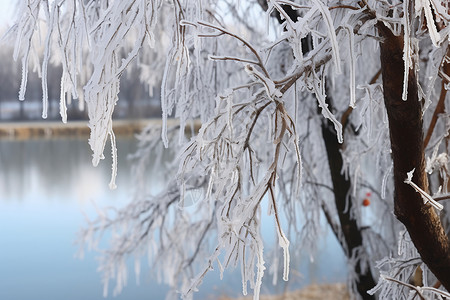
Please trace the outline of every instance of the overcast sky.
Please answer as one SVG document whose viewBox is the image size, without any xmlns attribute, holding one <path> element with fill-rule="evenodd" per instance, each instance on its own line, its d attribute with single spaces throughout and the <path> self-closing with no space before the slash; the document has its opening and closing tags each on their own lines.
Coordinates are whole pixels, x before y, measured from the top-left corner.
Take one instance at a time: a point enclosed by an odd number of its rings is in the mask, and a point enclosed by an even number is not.
<svg viewBox="0 0 450 300">
<path fill-rule="evenodd" d="M 12 22 L 13 9 L 13 5 L 14 3 L 20 1 L 18 0 L 0 0 L 0 25 L 11 24 Z"/>
</svg>

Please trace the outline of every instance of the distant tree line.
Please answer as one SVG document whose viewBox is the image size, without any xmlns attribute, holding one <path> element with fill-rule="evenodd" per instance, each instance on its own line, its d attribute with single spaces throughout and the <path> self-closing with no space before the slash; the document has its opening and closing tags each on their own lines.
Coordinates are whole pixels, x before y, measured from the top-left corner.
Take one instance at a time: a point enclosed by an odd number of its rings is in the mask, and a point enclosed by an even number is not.
<svg viewBox="0 0 450 300">
<path fill-rule="evenodd" d="M 36 120 L 41 119 L 42 111 L 42 91 L 40 75 L 38 68 L 31 69 L 27 81 L 26 101 L 19 101 L 18 96 L 22 73 L 21 64 L 16 62 L 12 59 L 13 55 L 13 48 L 5 45 L 0 50 L 0 55 L 3 59 L 0 62 L 0 121 L 25 120 Z M 139 67 L 135 64 L 133 68 L 129 69 L 124 73 L 119 95 L 119 101 L 115 110 L 115 118 L 140 118 L 161 117 L 160 100 L 159 102 L 160 91 L 157 89 L 150 93 L 145 85 L 140 83 L 139 74 L 136 70 Z M 49 102 L 48 119 L 60 119 L 59 111 L 60 89 L 60 85 L 62 70 L 60 65 L 49 64 L 48 71 L 48 84 Z M 88 119 L 86 110 L 81 108 L 78 99 L 69 102 L 67 106 L 68 120 L 75 120 Z"/>
</svg>

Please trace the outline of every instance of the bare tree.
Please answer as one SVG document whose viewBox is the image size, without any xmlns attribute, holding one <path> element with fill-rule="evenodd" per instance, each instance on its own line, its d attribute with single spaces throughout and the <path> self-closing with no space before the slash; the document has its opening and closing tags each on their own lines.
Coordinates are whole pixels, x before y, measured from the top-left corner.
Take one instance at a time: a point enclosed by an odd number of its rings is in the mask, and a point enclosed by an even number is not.
<svg viewBox="0 0 450 300">
<path fill-rule="evenodd" d="M 445 105 L 449 75 L 448 52 L 450 15 L 447 2 L 436 0 L 410 1 L 322 1 L 260 0 L 256 1 L 198 0 L 55 1 L 24 0 L 17 22 L 4 39 L 15 39 L 14 57 L 23 61 L 23 76 L 20 97 L 24 99 L 28 66 L 33 64 L 42 70 L 45 118 L 47 95 L 46 71 L 52 51 L 58 51 L 63 70 L 61 82 L 61 117 L 66 122 L 65 101 L 67 94 L 85 101 L 89 116 L 94 166 L 102 159 L 106 140 L 111 139 L 113 160 L 111 187 L 115 188 L 116 152 L 112 116 L 118 97 L 121 76 L 131 62 L 138 61 L 142 83 L 151 87 L 161 82 L 162 129 L 147 128 L 140 136 L 141 146 L 136 156 L 136 197 L 126 208 L 102 213 L 82 231 L 80 239 L 94 248 L 105 230 L 115 231 L 101 261 L 106 293 L 109 279 L 116 278 L 116 293 L 126 284 L 125 259 L 130 255 L 141 256 L 148 252 L 150 262 L 162 272 L 164 280 L 188 299 L 210 269 L 240 265 L 244 295 L 249 281 L 257 300 L 266 266 L 261 233 L 261 203 L 266 201 L 274 220 L 280 249 L 284 281 L 289 277 L 290 238 L 296 240 L 298 249 L 314 248 L 322 214 L 338 238 L 348 258 L 350 290 L 360 298 L 389 297 L 397 299 L 450 296 L 443 289 L 450 289 L 450 248 L 444 200 L 448 198 L 448 135 L 450 124 Z M 167 172 L 167 188 L 157 195 L 149 195 L 142 177 L 148 161 L 166 154 L 165 147 L 177 153 L 174 164 Z M 48 26 L 42 62 L 32 56 L 41 15 Z M 367 190 L 373 194 L 370 209 L 371 221 L 364 217 L 361 197 Z M 202 124 L 198 133 L 187 139 L 184 132 L 199 119 Z M 419 288 L 408 283 L 414 273 L 422 273 Z M 171 115 L 180 121 L 174 128 L 167 124 Z M 271 269 L 277 269 L 278 256 L 271 263 Z"/>
</svg>

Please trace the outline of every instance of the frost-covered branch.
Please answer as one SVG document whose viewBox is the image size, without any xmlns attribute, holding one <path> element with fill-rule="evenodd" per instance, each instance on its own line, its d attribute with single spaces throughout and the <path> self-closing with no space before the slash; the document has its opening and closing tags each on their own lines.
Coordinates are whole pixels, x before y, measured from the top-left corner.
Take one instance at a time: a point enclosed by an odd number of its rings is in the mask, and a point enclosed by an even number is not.
<svg viewBox="0 0 450 300">
<path fill-rule="evenodd" d="M 443 206 L 433 199 L 429 194 L 424 191 L 413 182 L 412 183 L 412 178 L 414 173 L 414 169 L 407 173 L 407 177 L 404 182 L 414 188 L 414 190 L 420 194 L 424 202 L 424 204 L 430 203 L 433 207 L 440 211 L 441 210 L 443 209 Z"/>
<path fill-rule="evenodd" d="M 422 196 L 439 209 L 446 206 L 436 202 L 449 193 L 448 161 L 449 123 L 442 109 L 448 87 L 447 54 L 450 23 L 448 3 L 436 0 L 404 1 L 291 1 L 147 0 L 70 1 L 22 0 L 18 21 L 3 40 L 14 43 L 14 59 L 21 59 L 23 75 L 18 98 L 25 99 L 28 68 L 33 66 L 42 77 L 44 118 L 48 107 L 47 75 L 49 62 L 62 65 L 60 111 L 63 122 L 67 121 L 66 109 L 71 97 L 86 105 L 91 131 L 89 143 L 93 152 L 93 164 L 97 165 L 104 157 L 104 148 L 109 139 L 113 158 L 111 188 L 115 187 L 114 178 L 117 171 L 117 153 L 112 125 L 115 107 L 119 101 L 120 77 L 132 66 L 140 73 L 142 82 L 151 90 L 156 86 L 161 87 L 162 128 L 147 128 L 139 137 L 140 145 L 135 157 L 136 189 L 133 202 L 124 208 L 99 211 L 99 218 L 89 221 L 79 238 L 93 248 L 98 248 L 104 232 L 113 232 L 108 249 L 102 251 L 101 269 L 104 274 L 105 291 L 110 280 L 116 278 L 116 293 L 126 284 L 125 260 L 130 254 L 140 258 L 148 253 L 150 264 L 160 271 L 165 282 L 189 298 L 210 270 L 217 265 L 222 274 L 226 267 L 240 266 L 244 295 L 249 282 L 257 300 L 267 264 L 261 230 L 263 204 L 268 206 L 268 213 L 274 225 L 282 260 L 275 257 L 271 269 L 276 269 L 278 260 L 283 262 L 283 279 L 287 280 L 292 247 L 298 252 L 316 247 L 317 236 L 321 231 L 321 218 L 327 219 L 348 257 L 351 290 L 364 297 L 367 289 L 358 276 L 367 276 L 365 282 L 372 284 L 373 261 L 389 255 L 397 244 L 397 232 L 401 227 L 390 213 L 394 208 L 394 189 L 396 214 L 405 224 L 430 270 L 447 274 L 433 264 L 426 240 L 432 238 L 442 262 L 448 262 L 445 234 L 437 215 L 423 205 Z M 409 251 L 405 259 L 393 258 L 384 261 L 393 272 L 386 276 L 403 283 L 422 260 Z M 172 162 L 165 172 L 155 168 L 167 184 L 163 191 L 150 193 L 145 179 L 151 160 L 161 161 L 168 153 Z M 405 291 L 392 288 L 392 280 L 383 295 L 400 295 Z M 426 143 L 422 141 L 423 119 L 430 120 Z M 425 147 L 433 135 L 432 152 L 425 165 Z M 428 181 L 439 188 L 434 200 L 428 193 Z M 186 135 L 186 128 L 200 121 L 201 128 Z M 369 202 L 361 202 L 368 189 L 374 193 Z M 418 170 L 405 181 L 405 176 L 413 167 Z M 174 128 L 170 126 L 169 118 L 176 119 Z M 418 211 L 423 214 L 408 221 Z M 438 92 L 442 101 L 434 101 Z M 411 242 L 405 249 L 414 250 Z"/>
</svg>

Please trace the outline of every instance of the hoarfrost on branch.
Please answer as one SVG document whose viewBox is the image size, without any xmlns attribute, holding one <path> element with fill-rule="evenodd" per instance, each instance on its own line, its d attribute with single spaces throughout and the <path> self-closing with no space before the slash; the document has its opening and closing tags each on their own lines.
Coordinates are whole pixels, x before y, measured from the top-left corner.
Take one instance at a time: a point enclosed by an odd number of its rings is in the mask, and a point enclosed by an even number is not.
<svg viewBox="0 0 450 300">
<path fill-rule="evenodd" d="M 227 266 L 241 266 L 243 294 L 247 294 L 247 283 L 254 291 L 254 299 L 258 299 L 267 263 L 274 264 L 268 269 L 276 272 L 279 259 L 276 254 L 272 262 L 266 262 L 261 230 L 262 203 L 266 203 L 275 225 L 279 245 L 283 251 L 283 279 L 288 280 L 292 244 L 299 251 L 313 249 L 324 217 L 348 256 L 350 288 L 357 294 L 358 275 L 351 270 L 367 271 L 377 275 L 376 267 L 389 267 L 392 272 L 384 274 L 373 292 L 379 290 L 382 295 L 402 295 L 401 283 L 419 293 L 443 294 L 437 290 L 411 287 L 406 281 L 421 263 L 405 234 L 397 238 L 401 227 L 391 214 L 393 189 L 388 125 L 380 81 L 379 43 L 383 40 L 375 26 L 384 26 L 395 36 L 403 36 L 404 81 L 402 99 L 407 99 L 409 77 L 424 69 L 418 78 L 419 92 L 425 99 L 424 119 L 429 121 L 438 77 L 449 78 L 442 66 L 450 59 L 446 56 L 450 33 L 448 3 L 436 0 L 401 1 L 275 0 L 241 1 L 227 0 L 21 0 L 16 23 L 2 39 L 15 41 L 14 60 L 20 59 L 23 67 L 19 100 L 25 99 L 28 70 L 32 66 L 42 77 L 44 119 L 48 108 L 47 73 L 49 63 L 62 64 L 60 108 L 62 121 L 67 123 L 66 100 L 72 98 L 86 104 L 91 132 L 89 143 L 93 153 L 92 163 L 96 166 L 104 157 L 105 144 L 110 138 L 113 161 L 110 187 L 114 188 L 118 165 L 112 118 L 120 89 L 120 78 L 127 69 L 135 68 L 141 73 L 142 85 L 161 86 L 162 128 L 145 128 L 138 138 L 140 145 L 135 156 L 136 193 L 133 200 L 126 208 L 107 210 L 80 232 L 80 240 L 95 250 L 105 231 L 114 231 L 108 250 L 103 251 L 100 263 L 106 295 L 110 279 L 116 280 L 115 294 L 126 285 L 125 259 L 133 254 L 138 262 L 144 255 L 163 280 L 188 300 L 209 271 L 217 266 L 222 274 Z M 332 174 L 327 156 L 329 141 L 325 136 L 329 121 L 343 162 L 339 173 L 351 186 L 345 197 L 345 212 L 339 212 L 333 199 Z M 427 171 L 440 176 L 445 183 L 438 196 L 447 194 L 448 162 L 443 141 L 447 139 L 448 125 L 439 123 L 446 133 L 435 138 L 434 151 Z M 157 157 L 155 170 L 168 180 L 163 192 L 150 196 L 143 178 L 152 157 Z M 347 212 L 362 234 L 361 244 L 350 249 L 337 215 Z M 412 172 L 405 181 L 424 197 L 424 201 L 441 210 L 444 206 L 412 182 Z M 372 194 L 371 213 L 377 218 L 367 218 L 359 198 L 368 191 Z M 163 156 L 175 157 L 167 169 L 157 169 Z M 188 138 L 184 132 L 201 120 L 201 129 Z M 408 247 L 397 256 L 390 256 L 399 241 Z M 170 125 L 169 118 L 178 119 L 177 125 Z M 423 265 L 424 281 L 429 271 Z M 140 274 L 140 264 L 136 262 L 136 273 Z M 373 262 L 388 256 L 376 266 Z M 428 60 L 428 68 L 420 68 Z"/>
</svg>

